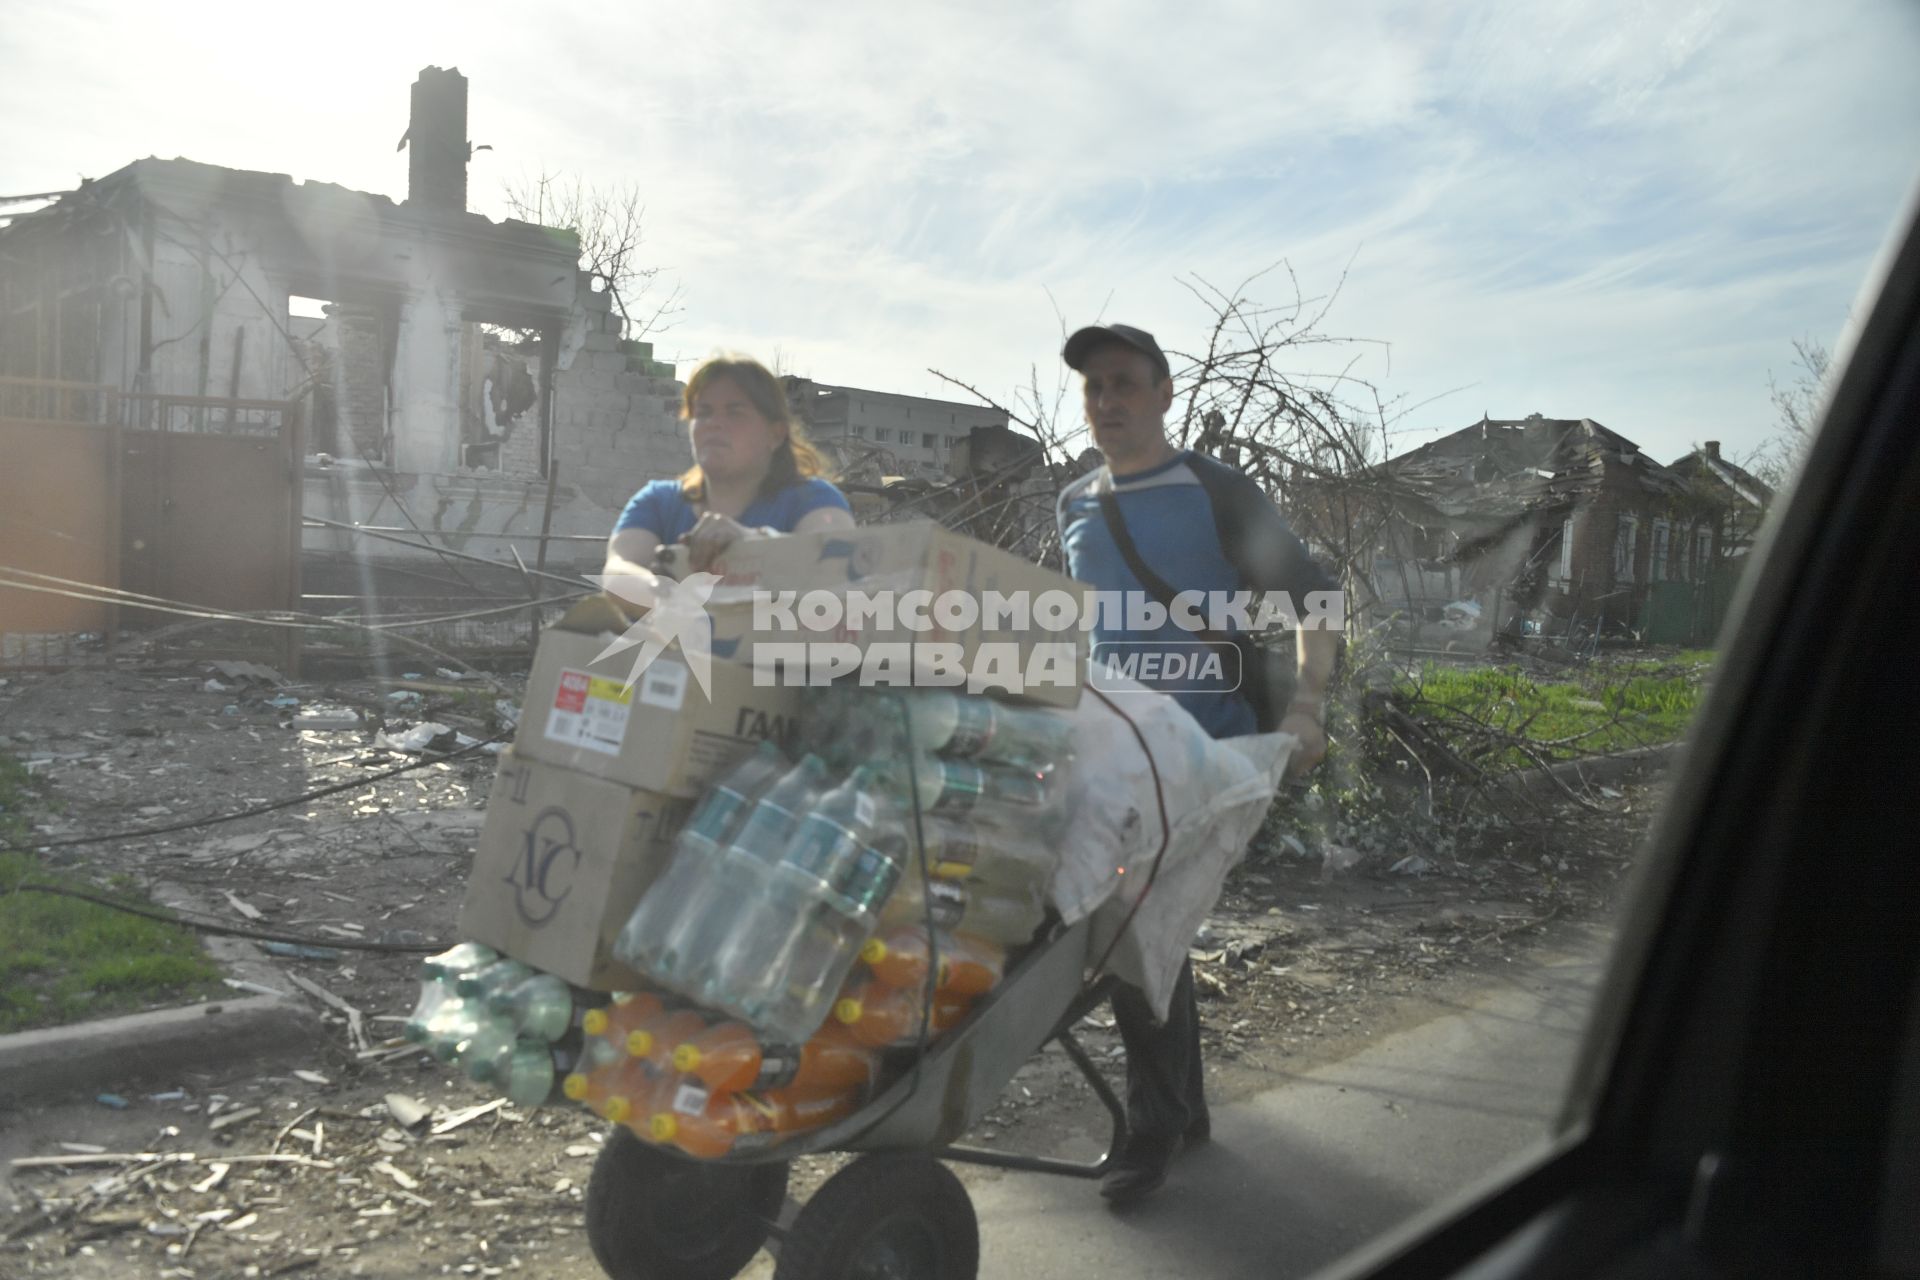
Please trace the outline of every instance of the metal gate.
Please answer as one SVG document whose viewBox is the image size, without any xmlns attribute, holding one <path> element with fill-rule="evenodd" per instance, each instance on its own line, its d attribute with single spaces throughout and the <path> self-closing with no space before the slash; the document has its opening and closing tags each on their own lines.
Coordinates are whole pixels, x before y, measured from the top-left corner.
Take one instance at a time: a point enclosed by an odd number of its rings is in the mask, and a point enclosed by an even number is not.
<svg viewBox="0 0 1920 1280">
<path fill-rule="evenodd" d="M 0 654 L 19 662 L 33 650 L 21 637 L 135 628 L 182 621 L 177 613 L 55 595 L 62 581 L 121 590 L 213 610 L 240 612 L 298 609 L 302 461 L 297 410 L 293 403 L 120 393 L 114 388 L 0 378 L 0 481 L 0 585 L 0 624 L 8 645 Z M 249 649 L 271 648 L 290 664 L 298 654 L 290 632 L 251 640 Z"/>
</svg>

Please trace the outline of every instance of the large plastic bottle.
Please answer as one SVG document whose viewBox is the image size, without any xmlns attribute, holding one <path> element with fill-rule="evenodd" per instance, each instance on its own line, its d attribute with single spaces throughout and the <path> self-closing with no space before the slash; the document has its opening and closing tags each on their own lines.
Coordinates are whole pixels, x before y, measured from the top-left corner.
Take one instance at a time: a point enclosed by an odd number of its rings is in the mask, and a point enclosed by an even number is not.
<svg viewBox="0 0 1920 1280">
<path fill-rule="evenodd" d="M 943 816 L 991 815 L 1002 821 L 1039 826 L 1052 831 L 1064 820 L 1064 791 L 1057 773 L 920 754 L 916 754 L 910 764 L 903 758 L 889 767 L 890 781 L 904 792 L 909 778 L 918 792 L 921 813 Z"/>
<path fill-rule="evenodd" d="M 957 694 L 949 690 L 931 689 L 917 691 L 908 699 L 914 748 L 926 753 L 1042 769 L 1048 769 L 1072 754 L 1072 720 L 1059 713 L 1004 703 L 980 696 Z"/>
<path fill-rule="evenodd" d="M 564 980 L 549 974 L 537 973 L 512 986 L 496 989 L 487 998 L 488 1013 L 508 1020 L 517 1036 L 549 1043 L 562 1037 L 572 1025 L 574 1006 L 572 990 Z"/>
<path fill-rule="evenodd" d="M 482 967 L 462 972 L 454 981 L 455 992 L 463 998 L 480 1000 L 484 1004 L 486 998 L 495 992 L 512 986 L 535 974 L 535 969 L 517 960 L 503 958 Z"/>
<path fill-rule="evenodd" d="M 436 1018 L 444 1025 L 443 1011 L 448 1015 L 456 1013 L 464 1006 L 447 1007 L 456 997 L 455 983 L 460 976 L 495 963 L 500 958 L 495 951 L 480 944 L 468 942 L 424 959 L 419 970 L 421 985 L 417 1000 L 404 1028 L 404 1035 L 411 1042 L 425 1045 L 431 1040 Z"/>
<path fill-rule="evenodd" d="M 627 1036 L 626 1045 L 627 1053 L 657 1076 L 671 1074 L 674 1051 L 682 1044 L 694 1038 L 707 1028 L 707 1018 L 697 1010 L 666 1010 L 643 1022 Z"/>
<path fill-rule="evenodd" d="M 1005 950 L 988 940 L 967 934 L 936 934 L 940 966 L 936 987 L 940 994 L 971 999 L 989 991 L 998 983 L 1004 966 Z M 861 948 L 861 958 L 878 982 L 896 989 L 924 989 L 934 948 L 930 946 L 925 925 L 898 926 L 872 938 Z"/>
<path fill-rule="evenodd" d="M 826 765 L 811 753 L 761 796 L 737 834 L 685 897 L 673 905 L 674 919 L 665 929 L 648 971 L 662 982 L 694 998 L 705 998 L 719 947 L 733 933 L 744 906 L 753 901 L 771 866 L 776 863 L 803 815 L 811 808 L 815 791 L 826 776 Z M 656 885 L 642 902 L 643 909 L 664 886 Z"/>
<path fill-rule="evenodd" d="M 608 1037 L 616 1044 L 624 1046 L 627 1035 L 666 1007 L 659 994 L 649 992 L 617 993 L 606 1006 L 586 1011 L 582 1019 L 582 1030 L 588 1037 Z"/>
<path fill-rule="evenodd" d="M 738 877 L 733 886 L 739 898 L 729 932 L 717 947 L 701 998 L 705 1004 L 740 1015 L 772 1032 L 760 1019 L 760 1004 L 769 992 L 784 991 L 786 979 L 781 967 L 798 934 L 810 928 L 840 884 L 854 875 L 855 865 L 863 856 L 879 810 L 871 791 L 877 774 L 870 766 L 860 766 L 805 815 L 773 863 L 734 863 Z"/>
<path fill-rule="evenodd" d="M 922 1031 L 923 990 L 895 990 L 875 981 L 855 986 L 834 1005 L 834 1017 L 847 1026 L 856 1042 L 876 1049 L 917 1043 Z M 956 997 L 936 996 L 926 1028 L 927 1039 L 932 1040 L 963 1018 L 971 1007 L 970 1002 Z"/>
<path fill-rule="evenodd" d="M 830 1024 L 799 1047 L 765 1046 L 751 1026 L 735 1021 L 719 1023 L 676 1048 L 672 1060 L 674 1068 L 699 1082 L 713 1095 L 784 1088 L 860 1087 L 871 1083 L 875 1069 L 875 1053 L 855 1041 L 842 1025 Z"/>
<path fill-rule="evenodd" d="M 551 1097 L 558 1072 L 552 1044 L 539 1040 L 523 1038 L 516 1043 L 504 1069 L 498 1072 L 495 1082 L 512 1102 L 521 1107 L 530 1109 L 541 1105 Z"/>
<path fill-rule="evenodd" d="M 1009 948 L 1029 941 L 1045 916 L 1043 906 L 1035 895 L 1011 896 L 971 882 L 936 878 L 923 882 L 911 863 L 881 913 L 882 928 L 926 922 L 930 913 L 934 927 L 951 932 L 966 932 Z"/>
<path fill-rule="evenodd" d="M 706 793 L 676 837 L 674 858 L 664 875 L 650 889 L 616 939 L 612 951 L 623 963 L 654 974 L 660 970 L 659 953 L 690 899 L 698 895 L 713 872 L 719 851 L 733 838 L 758 799 L 777 783 L 786 769 L 785 757 L 771 740 L 766 740 Z"/>
<path fill-rule="evenodd" d="M 776 1039 L 794 1043 L 812 1035 L 829 1016 L 836 995 L 857 959 L 861 946 L 878 926 L 880 906 L 892 893 L 901 873 L 900 855 L 905 839 L 895 835 L 877 838 L 815 904 L 813 913 L 794 931 L 768 968 L 770 982 L 755 1011 L 758 1025 Z"/>
<path fill-rule="evenodd" d="M 618 1043 L 596 1036 L 586 1042 L 579 1060 L 562 1082 L 562 1091 L 568 1099 L 580 1103 L 596 1113 L 601 1113 L 608 1098 L 627 1089 L 624 1079 L 628 1072 L 644 1072 L 644 1063 L 635 1060 L 627 1053 L 623 1039 Z"/>
<path fill-rule="evenodd" d="M 683 1084 L 670 1092 L 663 1089 L 649 1123 L 649 1134 L 656 1143 L 671 1143 L 690 1155 L 711 1160 L 743 1147 L 770 1144 L 793 1134 L 819 1128 L 852 1112 L 859 1102 L 860 1094 L 852 1089 L 784 1089 L 765 1092 L 712 1095 L 702 1089 Z"/>
<path fill-rule="evenodd" d="M 423 981 L 441 980 L 450 981 L 464 973 L 482 968 L 500 959 L 498 953 L 482 944 L 464 941 L 444 952 L 426 957 L 421 964 L 420 975 Z"/>
</svg>

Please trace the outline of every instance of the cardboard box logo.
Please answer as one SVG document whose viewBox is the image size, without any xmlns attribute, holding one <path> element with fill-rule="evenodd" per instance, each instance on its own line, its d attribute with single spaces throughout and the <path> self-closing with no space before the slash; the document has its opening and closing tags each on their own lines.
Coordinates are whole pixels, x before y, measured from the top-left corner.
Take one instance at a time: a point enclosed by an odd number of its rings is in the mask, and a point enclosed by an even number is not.
<svg viewBox="0 0 1920 1280">
<path fill-rule="evenodd" d="M 550 922 L 572 892 L 583 855 L 576 840 L 573 822 L 566 810 L 554 805 L 539 812 L 522 835 L 523 852 L 504 881 L 514 889 L 517 916 L 530 928 L 539 928 Z"/>
</svg>

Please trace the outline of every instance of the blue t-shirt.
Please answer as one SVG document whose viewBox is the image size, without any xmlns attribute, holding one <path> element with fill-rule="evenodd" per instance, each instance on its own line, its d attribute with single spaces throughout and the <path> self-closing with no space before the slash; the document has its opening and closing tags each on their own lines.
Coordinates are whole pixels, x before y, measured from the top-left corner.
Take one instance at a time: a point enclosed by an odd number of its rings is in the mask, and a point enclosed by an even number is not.
<svg viewBox="0 0 1920 1280">
<path fill-rule="evenodd" d="M 1100 490 L 1110 484 L 1128 532 L 1141 560 L 1176 592 L 1286 591 L 1298 604 L 1307 593 L 1335 589 L 1338 583 L 1316 564 L 1269 499 L 1248 476 L 1204 455 L 1185 449 L 1154 469 L 1114 479 L 1103 466 L 1074 481 L 1059 496 L 1058 521 L 1069 574 L 1101 591 L 1150 593 L 1131 571 L 1110 532 L 1099 503 Z M 1210 685 L 1188 678 L 1170 686 L 1166 680 L 1142 680 L 1165 689 L 1215 738 L 1254 733 L 1257 726 L 1252 705 L 1230 686 L 1236 673 L 1225 670 Z M 1094 632 L 1096 643 L 1129 642 L 1187 652 L 1200 638 L 1170 619 L 1156 630 L 1136 632 L 1110 627 L 1104 614 Z"/>
<path fill-rule="evenodd" d="M 638 528 L 654 533 L 663 546 L 681 540 L 697 522 L 700 513 L 683 496 L 679 479 L 651 481 L 633 496 L 617 521 L 614 532 Z M 808 513 L 825 507 L 851 511 L 845 496 L 830 482 L 820 477 L 804 478 L 748 505 L 739 517 L 739 523 L 750 528 L 770 528 L 782 533 L 791 533 Z"/>
</svg>

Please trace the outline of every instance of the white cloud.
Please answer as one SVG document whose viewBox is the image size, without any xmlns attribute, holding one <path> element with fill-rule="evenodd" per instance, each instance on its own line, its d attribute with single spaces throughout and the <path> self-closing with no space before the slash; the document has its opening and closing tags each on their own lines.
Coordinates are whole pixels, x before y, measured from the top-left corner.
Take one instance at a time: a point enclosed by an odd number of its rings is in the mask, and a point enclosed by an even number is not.
<svg viewBox="0 0 1920 1280">
<path fill-rule="evenodd" d="M 153 153 L 280 171 L 403 196 L 407 87 L 422 64 L 457 65 L 471 77 L 471 137 L 496 147 L 473 161 L 472 205 L 498 216 L 501 179 L 544 170 L 638 183 L 648 207 L 649 250 L 687 288 L 686 322 L 658 340 L 666 355 L 695 358 L 718 345 L 774 354 L 822 379 L 936 394 L 935 365 L 1005 398 L 1036 363 L 1050 382 L 1060 334 L 1048 291 L 1074 324 L 1102 309 L 1191 346 L 1205 317 L 1176 280 L 1195 271 L 1222 285 L 1285 257 L 1320 291 L 1354 264 L 1328 327 L 1392 343 L 1361 367 L 1414 401 L 1463 383 L 1474 389 L 1421 414 L 1416 426 L 1538 411 L 1596 417 L 1665 455 L 1706 434 L 1738 442 L 1767 420 L 1766 372 L 1787 362 L 1792 337 L 1834 333 L 1912 171 L 1920 85 L 1910 73 L 1920 22 L 1908 7 L 1865 0 L 1813 9 L 1779 0 L 1494 5 L 1468 13 L 1432 5 L 1059 3 L 614 6 L 552 22 L 517 6 L 336 6 L 278 18 L 239 5 L 187 15 L 152 7 L 89 10 L 16 1 L 0 69 L 0 114 L 35 121 L 0 158 L 0 191 L 40 190 Z"/>
</svg>

